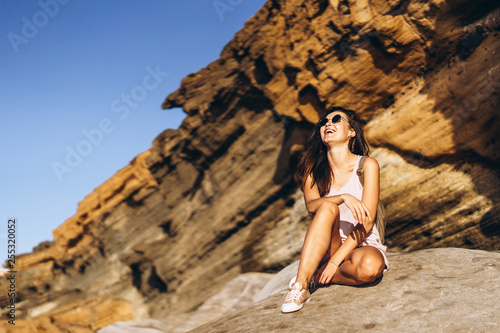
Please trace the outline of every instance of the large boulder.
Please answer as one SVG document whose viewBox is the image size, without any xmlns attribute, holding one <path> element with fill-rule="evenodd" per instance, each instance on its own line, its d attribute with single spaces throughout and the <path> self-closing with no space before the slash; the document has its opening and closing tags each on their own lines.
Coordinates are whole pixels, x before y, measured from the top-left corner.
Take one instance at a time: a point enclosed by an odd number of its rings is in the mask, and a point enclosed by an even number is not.
<svg viewBox="0 0 500 333">
<path fill-rule="evenodd" d="M 299 312 L 288 314 L 282 314 L 279 309 L 286 295 L 288 282 L 296 274 L 297 262 L 275 276 L 268 284 L 260 295 L 264 299 L 227 317 L 206 324 L 192 331 L 193 333 L 242 332 L 357 332 L 362 331 L 385 332 L 499 332 L 500 325 L 500 253 L 456 248 L 441 248 L 416 251 L 411 253 L 389 255 L 390 268 L 381 279 L 371 285 L 355 287 L 338 285 L 331 285 L 317 289 L 313 292 L 311 301 Z"/>
</svg>

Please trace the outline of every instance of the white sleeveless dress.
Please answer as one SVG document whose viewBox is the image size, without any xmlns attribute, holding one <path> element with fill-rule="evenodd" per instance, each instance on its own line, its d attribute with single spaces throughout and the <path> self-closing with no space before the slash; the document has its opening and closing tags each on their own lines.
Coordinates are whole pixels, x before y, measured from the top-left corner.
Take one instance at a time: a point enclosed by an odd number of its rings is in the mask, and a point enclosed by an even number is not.
<svg viewBox="0 0 500 333">
<path fill-rule="evenodd" d="M 331 188 L 326 197 L 348 193 L 352 195 L 361 201 L 362 198 L 363 188 L 356 173 L 361 156 L 358 155 L 357 161 L 349 180 L 338 190 Z M 340 235 L 343 243 L 358 223 L 355 219 L 350 209 L 349 209 L 344 202 L 339 206 L 340 216 Z M 385 272 L 389 267 L 388 260 L 386 254 L 387 247 L 382 244 L 380 238 L 379 233 L 375 225 L 359 246 L 372 246 L 378 249 L 383 255 L 385 263 Z"/>
</svg>

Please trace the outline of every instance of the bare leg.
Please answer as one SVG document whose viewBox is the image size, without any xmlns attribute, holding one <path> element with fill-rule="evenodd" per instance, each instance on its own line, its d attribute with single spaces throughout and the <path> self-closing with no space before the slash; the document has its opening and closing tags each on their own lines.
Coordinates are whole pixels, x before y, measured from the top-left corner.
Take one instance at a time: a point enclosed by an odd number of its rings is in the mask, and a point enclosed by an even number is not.
<svg viewBox="0 0 500 333">
<path fill-rule="evenodd" d="M 334 253 L 340 245 L 339 224 L 339 210 L 337 205 L 328 201 L 321 204 L 316 213 L 309 227 L 305 237 L 304 244 L 302 249 L 300 262 L 298 271 L 297 280 L 303 287 L 307 287 L 313 275 L 320 263 L 327 253 Z"/>
<path fill-rule="evenodd" d="M 342 244 L 341 236 L 339 231 L 340 221 L 338 218 L 333 225 L 332 230 L 330 246 L 327 251 L 325 255 L 321 261 L 321 264 L 325 263 L 330 260 L 330 259 L 333 255 L 339 248 Z"/>
<path fill-rule="evenodd" d="M 373 282 L 377 278 L 381 276 L 385 267 L 385 264 L 383 256 L 377 248 L 370 246 L 363 246 L 355 249 L 348 255 L 343 263 L 336 272 L 331 283 L 349 285 L 359 285 Z"/>
</svg>

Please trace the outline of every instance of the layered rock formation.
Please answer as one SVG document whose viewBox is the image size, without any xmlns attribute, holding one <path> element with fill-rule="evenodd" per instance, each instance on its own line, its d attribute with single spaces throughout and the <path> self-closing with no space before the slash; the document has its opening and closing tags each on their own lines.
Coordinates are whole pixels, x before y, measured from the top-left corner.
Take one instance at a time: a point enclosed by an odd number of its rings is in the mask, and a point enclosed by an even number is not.
<svg viewBox="0 0 500 333">
<path fill-rule="evenodd" d="M 500 19 L 496 1 L 444 1 L 337 1 L 269 1 L 266 6 L 268 10 L 247 24 L 224 49 L 220 59 L 197 73 L 184 79 L 181 88 L 167 98 L 163 107 L 182 106 L 190 116 L 200 115 L 206 119 L 223 119 L 232 113 L 236 102 L 254 105 L 253 100 L 264 101 L 279 114 L 289 116 L 297 123 L 314 123 L 330 105 L 339 105 L 359 111 L 367 122 L 366 135 L 381 166 L 382 199 L 389 208 L 389 245 L 402 250 L 412 250 L 432 246 L 463 246 L 490 249 L 499 248 L 498 193 L 500 187 L 498 167 L 500 153 L 495 131 L 500 126 L 498 89 L 500 85 L 498 28 Z"/>
<path fill-rule="evenodd" d="M 153 146 L 88 195 L 79 205 L 76 214 L 54 231 L 54 241 L 40 246 L 32 253 L 18 258 L 19 286 L 16 332 L 43 329 L 51 331 L 92 331 L 120 320 L 137 320 L 180 314 L 194 309 L 239 273 L 254 271 L 276 271 L 297 259 L 308 220 L 301 194 L 291 177 L 311 127 L 327 106 L 338 105 L 357 110 L 367 123 L 366 133 L 381 167 L 381 196 L 388 213 L 388 245 L 394 250 L 408 251 L 431 247 L 456 246 L 490 250 L 499 248 L 499 151 L 494 130 L 498 127 L 499 45 L 499 12 L 495 1 L 285 1 L 269 0 L 222 51 L 220 59 L 184 79 L 179 89 L 167 97 L 163 108 L 182 107 L 188 115 L 178 130 L 167 130 L 155 139 Z M 5 281 L 0 284 L 0 306 L 8 304 Z"/>
</svg>

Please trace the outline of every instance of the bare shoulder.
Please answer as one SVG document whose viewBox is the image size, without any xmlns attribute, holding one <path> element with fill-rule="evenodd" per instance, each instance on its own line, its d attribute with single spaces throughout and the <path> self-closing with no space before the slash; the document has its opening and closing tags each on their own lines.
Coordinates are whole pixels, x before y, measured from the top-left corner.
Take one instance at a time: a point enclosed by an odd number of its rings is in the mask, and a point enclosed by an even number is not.
<svg viewBox="0 0 500 333">
<path fill-rule="evenodd" d="M 313 188 L 313 187 L 314 179 L 312 174 L 310 174 L 306 177 L 305 186 L 306 184 L 306 188 Z M 315 187 L 317 185 L 315 184 L 314 184 Z"/>
<path fill-rule="evenodd" d="M 367 157 L 364 164 L 364 168 L 365 168 L 368 170 L 378 171 L 379 169 L 379 165 L 377 160 L 371 157 Z"/>
<path fill-rule="evenodd" d="M 316 183 L 315 182 L 313 186 L 313 180 L 314 180 L 312 175 L 308 175 L 306 179 L 305 186 L 303 191 L 306 204 L 306 205 L 312 200 L 320 198 L 318 187 Z"/>
<path fill-rule="evenodd" d="M 365 177 L 364 178 L 365 187 L 367 188 L 371 188 L 373 189 L 378 188 L 379 185 L 380 175 L 379 165 L 376 159 L 369 157 L 368 157 L 365 162 L 364 168 L 363 172 Z"/>
</svg>

